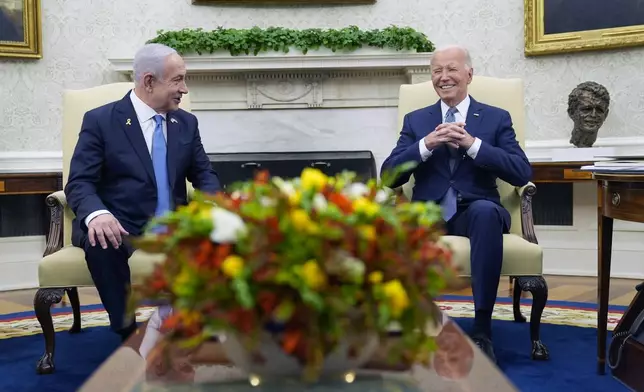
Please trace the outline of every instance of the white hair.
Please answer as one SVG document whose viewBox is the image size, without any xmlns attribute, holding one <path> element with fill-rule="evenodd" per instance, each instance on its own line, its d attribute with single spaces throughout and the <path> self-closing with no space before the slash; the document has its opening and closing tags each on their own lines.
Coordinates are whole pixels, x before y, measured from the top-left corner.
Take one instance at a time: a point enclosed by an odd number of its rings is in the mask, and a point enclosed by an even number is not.
<svg viewBox="0 0 644 392">
<path fill-rule="evenodd" d="M 441 52 L 453 49 L 456 49 L 462 51 L 464 55 L 465 59 L 465 63 L 468 68 L 473 68 L 471 57 L 468 49 L 460 45 L 447 45 L 436 49 L 433 53 L 433 55 L 434 55 Z M 430 66 L 431 64 L 431 59 L 430 61 Z"/>
<path fill-rule="evenodd" d="M 137 51 L 133 61 L 134 80 L 137 85 L 141 83 L 145 73 L 150 73 L 156 77 L 162 79 L 164 75 L 165 63 L 165 58 L 178 52 L 176 50 L 163 44 L 151 43 L 152 44 L 147 44 Z"/>
</svg>

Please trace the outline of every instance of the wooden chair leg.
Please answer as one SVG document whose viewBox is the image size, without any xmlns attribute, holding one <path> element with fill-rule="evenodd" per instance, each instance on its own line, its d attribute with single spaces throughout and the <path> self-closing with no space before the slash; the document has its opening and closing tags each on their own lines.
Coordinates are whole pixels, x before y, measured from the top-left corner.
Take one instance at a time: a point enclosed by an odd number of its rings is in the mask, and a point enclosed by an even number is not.
<svg viewBox="0 0 644 392">
<path fill-rule="evenodd" d="M 526 322 L 526 319 L 521 312 L 520 307 L 520 302 L 522 290 L 520 285 L 518 285 L 515 279 L 515 283 L 513 287 L 513 291 L 512 295 L 513 301 L 513 309 L 514 321 L 521 323 Z"/>
<path fill-rule="evenodd" d="M 549 351 L 540 339 L 540 326 L 542 314 L 547 302 L 548 294 L 548 288 L 547 283 L 542 276 L 523 276 L 515 278 L 515 286 L 513 294 L 513 307 L 514 317 L 516 322 L 525 322 L 526 320 L 520 311 L 520 297 L 522 291 L 528 291 L 532 294 L 533 300 L 530 321 L 530 335 L 532 343 L 532 348 L 531 357 L 535 360 L 549 360 Z"/>
<path fill-rule="evenodd" d="M 65 289 L 66 293 L 69 298 L 73 313 L 73 324 L 68 333 L 76 333 L 81 332 L 81 320 L 80 303 L 79 298 L 78 291 L 76 287 L 74 287 Z"/>
<path fill-rule="evenodd" d="M 55 332 L 51 312 L 51 306 L 61 301 L 64 294 L 64 289 L 60 288 L 42 288 L 37 291 L 34 297 L 34 308 L 36 316 L 41 326 L 45 342 L 45 352 L 37 363 L 36 372 L 39 374 L 50 374 L 54 372 L 55 368 L 54 362 L 55 344 Z"/>
</svg>

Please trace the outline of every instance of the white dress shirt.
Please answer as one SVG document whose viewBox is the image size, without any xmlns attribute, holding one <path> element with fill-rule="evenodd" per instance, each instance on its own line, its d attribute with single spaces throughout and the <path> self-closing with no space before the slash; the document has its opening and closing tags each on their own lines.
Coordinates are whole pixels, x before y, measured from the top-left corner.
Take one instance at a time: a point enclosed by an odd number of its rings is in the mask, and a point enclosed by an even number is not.
<svg viewBox="0 0 644 392">
<path fill-rule="evenodd" d="M 154 118 L 155 115 L 159 114 L 165 119 L 162 123 L 164 137 L 167 141 L 167 136 L 166 113 L 158 113 L 141 100 L 135 93 L 133 89 L 129 95 L 131 101 L 133 106 L 148 149 L 148 151 L 151 155 L 152 149 L 152 144 L 153 136 L 156 125 Z M 86 226 L 88 226 L 91 220 L 97 216 L 104 214 L 111 213 L 107 210 L 98 210 L 93 212 L 86 217 L 85 222 Z"/>
<path fill-rule="evenodd" d="M 461 122 L 465 123 L 471 100 L 468 94 L 465 99 L 456 105 L 455 122 Z M 426 161 L 432 155 L 433 151 L 428 149 L 425 144 L 424 138 L 419 141 L 419 149 L 422 161 Z M 481 140 L 476 137 L 474 142 L 467 151 L 467 154 L 473 159 L 475 159 L 481 146 Z M 442 123 L 445 123 L 445 118 L 450 107 L 446 103 L 441 100 Z"/>
</svg>

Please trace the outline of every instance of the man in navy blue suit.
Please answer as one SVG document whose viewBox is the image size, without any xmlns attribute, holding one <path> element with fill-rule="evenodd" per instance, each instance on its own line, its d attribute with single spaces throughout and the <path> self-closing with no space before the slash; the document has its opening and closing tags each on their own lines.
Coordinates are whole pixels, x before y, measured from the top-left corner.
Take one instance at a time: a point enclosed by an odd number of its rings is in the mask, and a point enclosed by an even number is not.
<svg viewBox="0 0 644 392">
<path fill-rule="evenodd" d="M 103 304 L 109 316 L 111 328 L 125 339 L 136 329 L 136 323 L 125 311 L 130 282 L 130 272 L 128 261 L 134 250 L 127 237 L 141 235 L 150 218 L 161 215 L 187 202 L 186 179 L 203 192 L 214 193 L 220 190 L 220 183 L 204 150 L 199 133 L 197 117 L 179 108 L 182 96 L 188 92 L 186 84 L 186 68 L 183 60 L 174 49 L 158 44 L 148 44 L 138 51 L 134 59 L 134 73 L 135 87 L 120 100 L 89 111 L 85 114 L 77 143 L 71 160 L 69 177 L 65 192 L 69 205 L 75 214 L 72 226 L 72 244 L 84 249 L 88 267 Z"/>
<path fill-rule="evenodd" d="M 508 232 L 511 224 L 509 212 L 501 205 L 496 183 L 497 177 L 515 186 L 522 186 L 530 181 L 532 173 L 530 163 L 517 141 L 509 113 L 505 110 L 478 102 L 468 94 L 468 85 L 472 82 L 473 70 L 469 52 L 462 47 L 452 46 L 434 52 L 431 62 L 432 83 L 440 99 L 436 104 L 406 114 L 397 144 L 382 166 L 383 171 L 411 161 L 418 163 L 415 168 L 399 176 L 392 187 L 399 187 L 406 183 L 413 173 L 415 180 L 412 199 L 416 201 L 433 201 L 442 205 L 447 234 L 469 237 L 471 247 L 471 272 L 475 311 L 474 328 L 471 335 L 474 342 L 491 358 L 495 360 L 491 330 L 491 320 L 500 278 L 503 249 L 503 234 Z"/>
</svg>

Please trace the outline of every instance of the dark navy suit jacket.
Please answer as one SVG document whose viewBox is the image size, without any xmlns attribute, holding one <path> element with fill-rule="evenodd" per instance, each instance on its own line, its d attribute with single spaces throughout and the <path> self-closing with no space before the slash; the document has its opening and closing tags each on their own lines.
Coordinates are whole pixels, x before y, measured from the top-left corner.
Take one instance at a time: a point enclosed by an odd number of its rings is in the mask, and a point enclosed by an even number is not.
<svg viewBox="0 0 644 392">
<path fill-rule="evenodd" d="M 96 210 L 109 210 L 131 235 L 140 235 L 149 219 L 154 216 L 157 200 L 157 190 L 152 161 L 147 145 L 128 92 L 123 99 L 88 111 L 84 116 L 77 144 L 71 159 L 69 176 L 65 191 L 68 204 L 76 216 L 72 226 L 72 244 L 82 246 L 80 242 L 87 230 L 84 219 Z M 167 113 L 167 153 L 168 173 L 174 206 L 187 204 L 186 178 L 196 189 L 213 194 L 221 189 L 219 180 L 204 150 L 199 133 L 197 117 L 180 109 Z"/>
<path fill-rule="evenodd" d="M 474 137 L 478 137 L 482 142 L 475 160 L 470 158 L 464 149 L 459 148 L 461 158 L 452 174 L 449 165 L 449 152 L 446 146 L 437 147 L 426 161 L 422 162 L 418 142 L 443 122 L 440 101 L 433 105 L 410 112 L 404 118 L 402 130 L 396 146 L 382 165 L 381 172 L 411 161 L 419 163 L 414 169 L 399 176 L 392 187 L 396 188 L 406 183 L 413 173 L 415 180 L 412 199 L 416 201 L 428 201 L 439 202 L 451 186 L 457 190 L 464 202 L 479 200 L 489 200 L 501 206 L 496 182 L 497 177 L 515 186 L 522 186 L 530 181 L 532 174 L 530 163 L 516 140 L 516 136 L 509 113 L 502 109 L 480 103 L 470 97 L 470 106 L 467 113 L 465 129 Z"/>
</svg>

